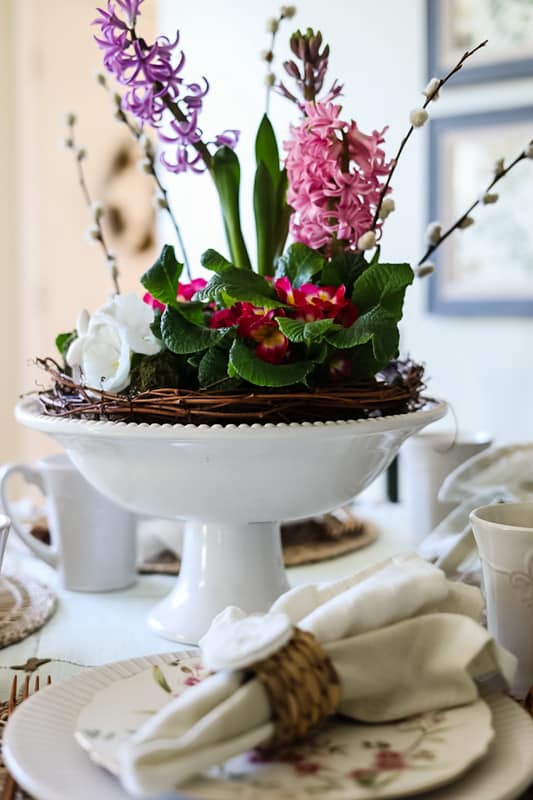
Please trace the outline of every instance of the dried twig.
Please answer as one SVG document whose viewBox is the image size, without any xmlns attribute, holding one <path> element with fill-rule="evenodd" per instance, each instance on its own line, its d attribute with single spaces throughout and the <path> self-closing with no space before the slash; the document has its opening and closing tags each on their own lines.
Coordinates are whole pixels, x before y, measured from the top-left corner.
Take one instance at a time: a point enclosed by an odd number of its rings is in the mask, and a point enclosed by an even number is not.
<svg viewBox="0 0 533 800">
<path fill-rule="evenodd" d="M 161 196 L 157 198 L 159 207 L 167 212 L 176 235 L 181 252 L 186 273 L 190 281 L 191 279 L 190 264 L 181 231 L 169 201 L 168 191 L 160 178 L 155 165 L 155 150 L 151 141 L 138 125 L 133 122 L 124 111 L 122 107 L 122 98 L 120 94 L 111 92 L 104 74 L 98 74 L 97 79 L 99 84 L 112 93 L 116 119 L 123 123 L 137 142 L 142 151 L 144 157 L 142 162 L 143 170 L 154 179 Z"/>
<path fill-rule="evenodd" d="M 64 417 L 107 419 L 118 421 L 209 424 L 268 422 L 319 421 L 361 418 L 406 412 L 418 408 L 422 403 L 423 367 L 411 362 L 399 362 L 396 370 L 389 376 L 352 385 L 318 387 L 306 391 L 251 389 L 215 392 L 211 391 L 163 388 L 128 396 L 85 387 L 64 374 L 56 362 L 49 358 L 37 362 L 51 376 L 53 387 L 37 394 L 44 410 L 48 415 Z"/>
<path fill-rule="evenodd" d="M 463 227 L 465 222 L 475 208 L 483 202 L 483 198 L 490 194 L 492 188 L 510 172 L 518 163 L 528 158 L 528 147 L 523 151 L 507 166 L 496 172 L 493 179 L 486 188 L 482 195 L 476 199 L 460 217 L 434 242 L 429 245 L 426 251 L 418 263 L 419 266 L 423 264 L 442 243 L 457 229 Z M 533 147 L 533 140 L 529 143 L 529 147 Z"/>
<path fill-rule="evenodd" d="M 411 125 L 401 142 L 398 150 L 392 161 L 392 166 L 385 183 L 380 193 L 379 201 L 375 211 L 370 230 L 375 230 L 380 214 L 382 204 L 390 186 L 392 178 L 404 149 L 416 126 Z M 422 108 L 425 110 L 438 94 L 440 90 L 463 66 L 465 62 L 479 50 L 487 44 L 488 40 L 485 40 L 469 51 L 466 51 L 456 65 L 450 70 L 446 76 L 436 81 L 434 88 L 427 96 Z"/>
<path fill-rule="evenodd" d="M 72 150 L 74 154 L 78 177 L 79 184 L 86 203 L 89 209 L 92 213 L 93 226 L 89 229 L 90 238 L 94 241 L 99 242 L 104 252 L 116 295 L 120 293 L 118 278 L 118 270 L 115 255 L 109 250 L 101 222 L 103 212 L 103 208 L 98 204 L 93 202 L 87 184 L 83 168 L 83 162 L 86 157 L 86 150 L 77 146 L 75 134 L 76 116 L 70 112 L 67 116 L 68 135 L 65 140 L 65 144 L 67 148 Z"/>
</svg>

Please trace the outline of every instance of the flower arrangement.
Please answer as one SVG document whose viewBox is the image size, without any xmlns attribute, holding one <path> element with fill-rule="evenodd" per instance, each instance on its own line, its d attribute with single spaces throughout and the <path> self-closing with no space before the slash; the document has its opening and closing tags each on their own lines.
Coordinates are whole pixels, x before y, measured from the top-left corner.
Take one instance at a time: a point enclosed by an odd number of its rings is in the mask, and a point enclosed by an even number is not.
<svg viewBox="0 0 533 800">
<path fill-rule="evenodd" d="M 384 148 L 386 130 L 363 133 L 354 120 L 345 119 L 339 101 L 343 86 L 336 80 L 324 90 L 330 51 L 317 30 L 296 31 L 289 39 L 293 57 L 282 65 L 293 86 L 277 79 L 273 69 L 275 45 L 281 25 L 296 14 L 294 6 L 285 6 L 267 23 L 272 42 L 266 53 L 266 111 L 258 127 L 255 143 L 256 167 L 253 195 L 256 233 L 255 269 L 241 228 L 238 130 L 227 128 L 208 139 L 200 127 L 202 109 L 210 88 L 206 78 L 189 80 L 178 32 L 173 42 L 162 35 L 148 44 L 137 31 L 143 0 L 108 0 L 95 19 L 96 41 L 103 54 L 103 65 L 124 93 L 117 92 L 104 74 L 97 79 L 112 94 L 117 120 L 125 124 L 140 146 L 143 169 L 155 179 L 157 208 L 171 216 L 178 250 L 166 243 L 156 263 L 140 278 L 145 296 L 120 293 L 117 259 L 108 249 L 102 222 L 106 209 L 91 200 L 83 173 L 84 150 L 77 146 L 74 115 L 68 115 L 67 147 L 73 151 L 92 218 L 89 238 L 102 246 L 113 285 L 113 297 L 93 314 L 80 313 L 75 331 L 59 335 L 56 343 L 65 361 L 61 368 L 49 359 L 41 362 L 53 375 L 54 387 L 40 395 L 47 413 L 131 419 L 206 421 L 264 419 L 315 419 L 349 417 L 408 410 L 420 403 L 423 369 L 414 363 L 398 361 L 399 329 L 405 292 L 416 274 L 408 263 L 382 263 L 379 244 L 387 217 L 395 210 L 391 182 L 402 153 L 413 132 L 428 120 L 428 106 L 437 100 L 442 87 L 485 42 L 465 54 L 447 76 L 432 79 L 424 91 L 425 103 L 411 112 L 409 128 L 394 158 L 387 158 Z M 160 168 L 172 173 L 208 172 L 219 198 L 228 247 L 227 256 L 207 248 L 200 263 L 213 274 L 210 280 L 194 279 L 181 230 L 173 213 Z M 485 193 L 446 231 L 438 222 L 430 225 L 427 250 L 415 271 L 419 278 L 431 273 L 430 255 L 452 232 L 469 227 L 475 206 L 496 202 L 495 184 L 520 162 L 533 156 L 532 142 L 507 165 L 501 160 Z M 295 119 L 281 153 L 268 113 L 271 91 L 277 91 L 294 105 Z M 161 152 L 159 162 L 149 131 L 155 132 Z"/>
</svg>

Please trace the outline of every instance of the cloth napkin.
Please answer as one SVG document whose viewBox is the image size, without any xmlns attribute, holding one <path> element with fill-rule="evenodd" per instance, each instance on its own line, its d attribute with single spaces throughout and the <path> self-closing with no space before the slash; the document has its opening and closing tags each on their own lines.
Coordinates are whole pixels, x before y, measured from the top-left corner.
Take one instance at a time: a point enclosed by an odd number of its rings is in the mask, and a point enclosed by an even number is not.
<svg viewBox="0 0 533 800">
<path fill-rule="evenodd" d="M 509 684 L 514 672 L 515 658 L 497 646 L 478 621 L 483 605 L 478 588 L 448 581 L 443 572 L 414 554 L 400 555 L 348 578 L 334 582 L 297 587 L 276 600 L 268 614 L 248 616 L 233 607 L 219 614 L 201 643 L 203 664 L 220 671 L 171 701 L 139 729 L 123 747 L 120 756 L 120 775 L 124 788 L 136 797 L 145 797 L 172 790 L 205 769 L 249 749 L 268 743 L 274 729 L 267 693 L 257 679 L 246 680 L 245 667 L 269 655 L 287 642 L 294 624 L 316 636 L 334 664 L 341 683 L 340 712 L 355 719 L 372 722 L 393 720 L 416 713 L 470 703 L 479 696 L 475 678 L 498 671 Z"/>
</svg>

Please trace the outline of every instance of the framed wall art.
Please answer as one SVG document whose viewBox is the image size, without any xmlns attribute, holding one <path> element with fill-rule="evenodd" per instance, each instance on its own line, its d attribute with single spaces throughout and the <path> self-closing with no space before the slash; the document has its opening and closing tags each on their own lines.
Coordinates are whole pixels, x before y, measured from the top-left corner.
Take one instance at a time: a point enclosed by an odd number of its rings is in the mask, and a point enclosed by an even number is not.
<svg viewBox="0 0 533 800">
<path fill-rule="evenodd" d="M 533 0 L 427 0 L 428 77 L 444 75 L 459 59 L 465 51 L 488 39 L 488 45 L 476 54 L 476 58 L 466 64 L 454 78 L 454 84 L 499 80 L 514 77 L 533 76 Z"/>
<path fill-rule="evenodd" d="M 528 159 L 516 166 L 493 190 L 499 193 L 499 201 L 490 205 L 480 205 L 473 213 L 475 224 L 464 230 L 458 230 L 434 253 L 436 269 L 429 282 L 429 310 L 437 313 L 479 315 L 533 315 L 533 163 Z M 480 196 L 492 180 L 496 161 L 503 156 L 509 161 L 523 151 L 533 138 L 533 106 L 434 119 L 430 124 L 429 171 L 429 215 L 431 221 L 438 220 L 445 230 L 459 218 L 476 198 Z"/>
</svg>

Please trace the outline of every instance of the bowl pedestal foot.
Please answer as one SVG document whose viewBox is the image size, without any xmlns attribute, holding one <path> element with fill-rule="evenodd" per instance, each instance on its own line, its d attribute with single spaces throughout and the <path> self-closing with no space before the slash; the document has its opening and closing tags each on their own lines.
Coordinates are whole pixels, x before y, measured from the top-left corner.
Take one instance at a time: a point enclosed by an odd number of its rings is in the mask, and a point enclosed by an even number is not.
<svg viewBox="0 0 533 800">
<path fill-rule="evenodd" d="M 278 596 L 289 588 L 284 568 L 279 523 L 221 524 L 214 522 L 189 522 L 185 524 L 180 575 L 173 591 L 154 608 L 148 619 L 149 627 L 164 638 L 181 643 L 196 644 L 206 632 L 215 616 L 229 605 L 238 606 L 248 613 L 265 612 Z"/>
</svg>

